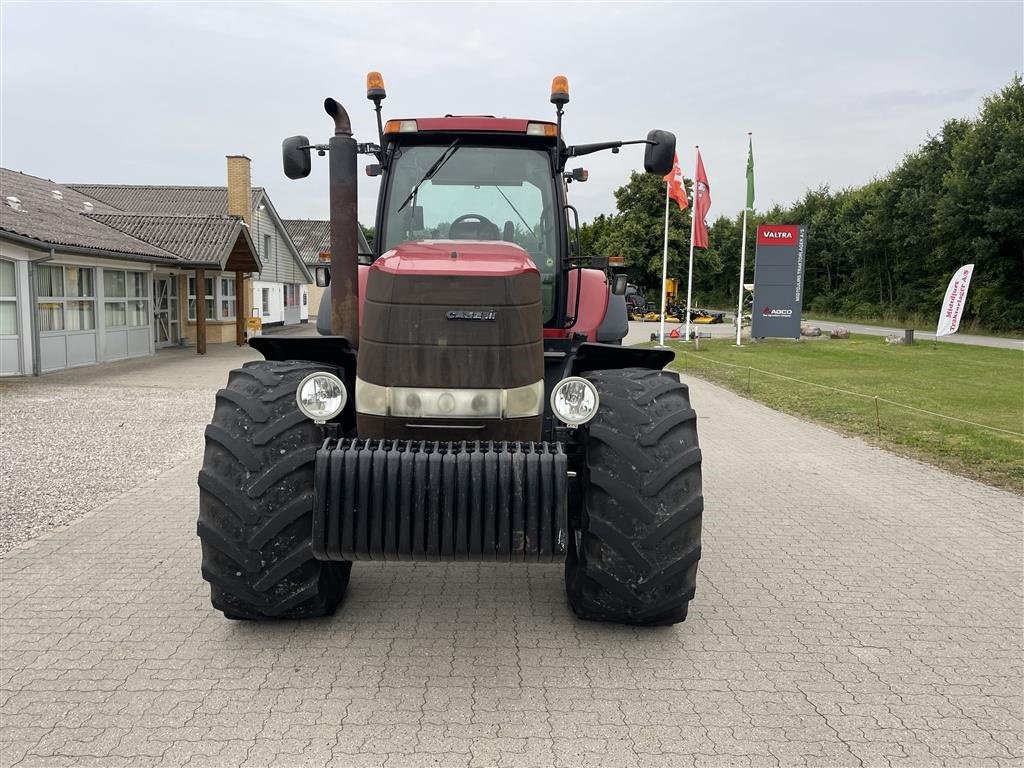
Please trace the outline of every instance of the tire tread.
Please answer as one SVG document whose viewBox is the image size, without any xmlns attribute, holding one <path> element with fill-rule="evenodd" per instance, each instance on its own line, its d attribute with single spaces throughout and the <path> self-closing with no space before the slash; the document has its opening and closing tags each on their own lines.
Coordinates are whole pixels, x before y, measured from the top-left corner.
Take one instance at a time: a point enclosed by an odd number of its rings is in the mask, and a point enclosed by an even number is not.
<svg viewBox="0 0 1024 768">
<path fill-rule="evenodd" d="M 690 404 L 688 387 L 672 372 L 630 368 L 589 372 L 585 375 L 599 388 L 600 408 L 588 431 L 585 491 L 579 529 L 570 533 L 566 573 L 567 594 L 572 608 L 580 618 L 651 626 L 673 624 L 684 620 L 695 591 L 703 507 L 700 448 L 697 440 L 696 415 Z"/>
<path fill-rule="evenodd" d="M 304 362 L 253 361 L 231 372 L 227 387 L 217 393 L 213 420 L 205 430 L 206 444 L 203 466 L 199 474 L 200 507 L 197 531 L 202 543 L 202 576 L 211 584 L 211 603 L 229 619 L 250 620 L 312 617 L 331 614 L 343 597 L 352 563 L 320 563 L 312 555 L 312 477 L 314 456 L 321 439 L 320 430 L 300 413 L 293 394 L 298 384 L 307 373 L 325 369 L 324 365 Z"/>
</svg>

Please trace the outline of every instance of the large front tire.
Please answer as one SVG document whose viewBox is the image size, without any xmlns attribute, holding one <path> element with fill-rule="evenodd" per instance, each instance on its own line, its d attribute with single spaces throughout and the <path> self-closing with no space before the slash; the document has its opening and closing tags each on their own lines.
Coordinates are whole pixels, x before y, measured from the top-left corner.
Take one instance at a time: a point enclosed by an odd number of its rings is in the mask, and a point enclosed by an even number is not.
<svg viewBox="0 0 1024 768">
<path fill-rule="evenodd" d="M 700 453 L 694 412 L 690 406 L 688 389 L 673 372 L 631 368 L 586 373 L 597 388 L 601 399 L 598 413 L 588 426 L 586 445 L 586 474 L 578 529 L 570 532 L 566 569 L 566 589 L 571 607 L 580 618 L 643 625 L 671 625 L 684 620 L 695 589 L 703 506 Z"/>
<path fill-rule="evenodd" d="M 321 430 L 299 411 L 295 397 L 297 386 L 305 376 L 316 371 L 337 372 L 319 363 L 256 361 L 230 373 L 227 387 L 218 392 L 213 420 L 207 428 L 204 461 L 199 475 L 200 501 L 198 532 L 202 542 L 202 575 L 211 585 L 212 605 L 230 619 L 290 619 L 332 614 L 345 593 L 352 563 L 325 563 L 315 560 L 312 553 L 313 458 L 322 439 Z"/>
</svg>

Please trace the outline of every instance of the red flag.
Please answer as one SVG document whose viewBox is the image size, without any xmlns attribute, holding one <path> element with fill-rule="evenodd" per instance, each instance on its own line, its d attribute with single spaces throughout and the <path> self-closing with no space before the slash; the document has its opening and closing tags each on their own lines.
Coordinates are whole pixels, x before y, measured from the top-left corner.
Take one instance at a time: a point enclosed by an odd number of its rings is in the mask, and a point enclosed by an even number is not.
<svg viewBox="0 0 1024 768">
<path fill-rule="evenodd" d="M 706 216 L 711 206 L 710 188 L 699 150 L 698 149 L 696 175 L 694 185 L 694 208 L 693 212 L 694 220 L 693 243 L 694 247 L 708 249 L 708 240 Z"/>
<path fill-rule="evenodd" d="M 686 209 L 689 205 L 682 173 L 681 167 L 678 160 L 678 156 L 674 154 L 674 162 L 672 170 L 664 178 L 668 185 L 668 196 L 677 202 L 681 211 Z"/>
</svg>

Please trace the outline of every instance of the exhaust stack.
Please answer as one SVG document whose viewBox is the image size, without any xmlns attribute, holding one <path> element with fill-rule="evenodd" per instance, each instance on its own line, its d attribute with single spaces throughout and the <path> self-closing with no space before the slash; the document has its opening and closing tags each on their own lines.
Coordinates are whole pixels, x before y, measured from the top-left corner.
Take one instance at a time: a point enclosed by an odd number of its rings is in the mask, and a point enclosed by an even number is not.
<svg viewBox="0 0 1024 768">
<path fill-rule="evenodd" d="M 356 173 L 357 143 L 353 137 L 349 115 L 341 104 L 332 98 L 326 98 L 324 104 L 325 111 L 334 120 L 335 132 L 329 143 L 329 177 L 331 276 L 331 330 L 334 335 L 345 337 L 354 348 L 359 344 L 358 298 L 358 242 L 357 177 Z"/>
</svg>

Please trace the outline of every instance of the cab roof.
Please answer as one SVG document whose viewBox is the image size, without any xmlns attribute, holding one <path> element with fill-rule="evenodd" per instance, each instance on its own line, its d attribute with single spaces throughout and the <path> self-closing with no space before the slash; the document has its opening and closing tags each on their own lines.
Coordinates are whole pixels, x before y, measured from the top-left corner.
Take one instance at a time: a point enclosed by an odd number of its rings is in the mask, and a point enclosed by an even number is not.
<svg viewBox="0 0 1024 768">
<path fill-rule="evenodd" d="M 522 134 L 554 139 L 556 135 L 556 126 L 553 122 L 508 118 L 502 118 L 486 115 L 475 115 L 465 116 L 447 115 L 443 117 L 388 120 L 386 124 L 384 134 L 389 135 L 404 133 L 420 133 L 433 132 L 442 133 L 465 132 L 484 132 Z"/>
</svg>

